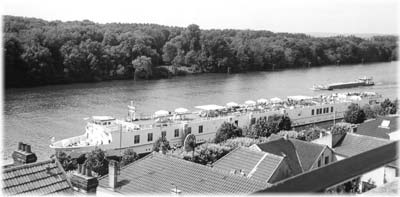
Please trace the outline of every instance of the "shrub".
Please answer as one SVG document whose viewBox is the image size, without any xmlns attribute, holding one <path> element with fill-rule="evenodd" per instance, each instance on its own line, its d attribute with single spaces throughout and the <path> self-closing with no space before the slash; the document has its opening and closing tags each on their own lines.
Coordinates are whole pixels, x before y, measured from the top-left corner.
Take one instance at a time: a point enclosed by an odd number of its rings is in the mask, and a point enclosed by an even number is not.
<svg viewBox="0 0 400 197">
<path fill-rule="evenodd" d="M 360 108 L 358 104 L 356 104 L 352 103 L 345 112 L 344 118 L 346 122 L 356 124 L 363 123 L 366 118 L 364 111 Z"/>
<path fill-rule="evenodd" d="M 235 124 L 227 122 L 224 122 L 217 131 L 216 136 L 214 140 L 215 143 L 219 143 L 227 140 L 234 137 L 238 137 L 242 136 L 242 129 L 236 126 Z"/>
<path fill-rule="evenodd" d="M 85 165 L 90 168 L 99 175 L 102 176 L 108 173 L 108 161 L 105 156 L 105 152 L 99 148 L 96 147 L 95 150 L 94 150 L 87 154 L 86 158 Z"/>
<path fill-rule="evenodd" d="M 135 152 L 131 149 L 126 149 L 123 153 L 123 155 L 121 159 L 121 166 L 124 166 L 133 162 L 138 159 L 138 156 L 136 152 Z"/>
</svg>

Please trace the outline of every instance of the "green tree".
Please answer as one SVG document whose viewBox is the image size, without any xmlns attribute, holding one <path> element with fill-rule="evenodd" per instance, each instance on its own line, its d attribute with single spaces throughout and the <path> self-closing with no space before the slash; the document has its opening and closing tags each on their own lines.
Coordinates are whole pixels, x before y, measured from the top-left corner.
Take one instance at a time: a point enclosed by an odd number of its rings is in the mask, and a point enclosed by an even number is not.
<svg viewBox="0 0 400 197">
<path fill-rule="evenodd" d="M 227 122 L 224 122 L 217 131 L 216 134 L 214 141 L 215 143 L 219 143 L 227 140 L 231 138 L 237 137 L 241 137 L 242 135 L 242 129 L 236 126 L 235 124 Z"/>
<path fill-rule="evenodd" d="M 352 105 L 351 103 L 346 111 L 345 110 L 344 120 L 349 123 L 356 124 L 363 123 L 366 118 L 364 111 L 360 108 L 358 104 L 352 103 Z"/>
<path fill-rule="evenodd" d="M 145 56 L 141 56 L 137 58 L 132 62 L 132 64 L 135 70 L 135 77 L 138 76 L 142 78 L 144 78 L 149 79 L 152 75 L 152 67 L 151 58 Z"/>
<path fill-rule="evenodd" d="M 365 115 L 366 119 L 373 119 L 377 117 L 378 113 L 374 112 L 372 108 L 371 109 L 371 105 L 367 104 L 365 104 L 362 108 L 363 111 Z"/>
<path fill-rule="evenodd" d="M 382 110 L 383 108 L 383 114 L 381 115 L 396 114 L 397 112 L 398 105 L 398 101 L 397 99 L 393 102 L 389 99 L 388 98 L 384 100 L 381 104 Z"/>
<path fill-rule="evenodd" d="M 89 168 L 90 168 L 100 176 L 106 175 L 108 172 L 108 161 L 106 158 L 105 152 L 99 148 L 96 147 L 95 149 L 86 155 L 86 159 L 87 158 L 84 164 L 85 165 Z"/>
<path fill-rule="evenodd" d="M 153 149 L 152 150 L 156 152 L 159 152 L 161 150 L 164 154 L 169 150 L 171 149 L 169 142 L 165 137 L 161 137 L 155 141 L 153 145 Z"/>
<path fill-rule="evenodd" d="M 121 159 L 121 165 L 124 166 L 133 162 L 138 159 L 138 157 L 137 153 L 132 150 L 134 149 L 126 149 L 123 153 L 123 155 Z"/>
</svg>

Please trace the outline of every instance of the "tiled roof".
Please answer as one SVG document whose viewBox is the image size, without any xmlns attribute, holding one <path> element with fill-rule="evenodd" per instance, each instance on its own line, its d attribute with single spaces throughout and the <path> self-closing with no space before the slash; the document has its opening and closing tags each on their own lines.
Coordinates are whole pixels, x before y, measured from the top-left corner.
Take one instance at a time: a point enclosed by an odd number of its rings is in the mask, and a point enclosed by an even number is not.
<svg viewBox="0 0 400 197">
<path fill-rule="evenodd" d="M 399 130 L 398 128 L 398 124 L 400 117 L 400 116 L 387 116 L 385 117 L 378 117 L 377 119 L 365 122 L 359 125 L 357 129 L 357 134 L 364 135 L 386 139 L 390 139 L 388 133 L 391 133 Z M 384 128 L 380 127 L 384 119 L 390 121 L 389 127 L 388 128 Z"/>
<path fill-rule="evenodd" d="M 346 133 L 345 137 L 343 139 L 334 149 L 335 153 L 341 155 L 348 157 L 350 157 L 367 151 L 378 147 L 386 144 L 390 143 L 390 141 L 379 138 L 362 135 L 360 135 L 352 133 Z"/>
<path fill-rule="evenodd" d="M 275 135 L 271 135 L 273 140 L 262 144 L 257 145 L 262 151 L 267 152 L 278 155 L 284 155 L 288 157 L 287 161 L 289 166 L 293 171 L 294 175 L 302 172 L 307 171 L 311 168 L 313 163 L 317 160 L 319 156 L 326 146 L 309 142 L 299 140 L 290 138 L 286 140 L 282 137 Z"/>
<path fill-rule="evenodd" d="M 73 192 L 72 188 L 70 184 L 67 180 L 64 171 L 58 167 L 54 160 L 47 161 L 28 164 L 22 165 L 5 169 L 3 169 L 3 175 L 2 179 L 3 189 L 2 187 L 3 192 L 10 195 L 23 194 L 30 194 L 41 195 L 59 193 L 71 193 Z"/>
<path fill-rule="evenodd" d="M 214 163 L 213 168 L 225 171 L 228 173 L 234 170 L 243 170 L 246 176 L 255 180 L 262 182 L 267 182 L 281 163 L 284 158 L 282 156 L 278 156 L 273 154 L 259 151 L 254 151 L 244 147 L 239 147 L 220 159 Z"/>
<path fill-rule="evenodd" d="M 264 152 L 272 153 L 273 154 L 286 157 L 286 161 L 290 169 L 291 169 L 292 175 L 295 175 L 301 173 L 302 171 L 301 165 L 294 145 L 288 140 L 283 139 L 285 138 L 279 138 L 279 139 L 267 142 L 261 144 L 257 144 L 258 147 Z"/>
<path fill-rule="evenodd" d="M 162 193 L 166 194 L 170 194 L 172 189 L 175 189 L 175 185 L 183 194 L 218 194 L 237 193 L 242 194 L 251 193 L 266 187 L 270 184 L 260 182 L 244 177 L 227 173 L 202 165 L 167 155 L 163 155 L 159 153 L 152 153 L 147 156 L 124 167 L 122 167 L 118 176 L 118 187 L 113 191 L 124 194 L 158 194 Z M 99 179 L 99 187 L 105 189 L 109 188 L 108 183 L 109 182 L 108 175 Z"/>
<path fill-rule="evenodd" d="M 345 159 L 334 162 L 322 167 L 318 168 L 312 170 L 278 182 L 256 193 L 273 192 L 282 192 L 286 193 L 295 192 L 319 192 L 340 183 L 376 169 L 398 159 L 398 140 L 390 143 Z"/>
<path fill-rule="evenodd" d="M 319 157 L 324 150 L 326 146 L 314 143 L 307 142 L 299 140 L 294 139 L 290 139 L 290 140 L 293 144 L 295 147 L 299 157 L 303 171 L 307 171 L 311 169 L 312 166 Z"/>
</svg>

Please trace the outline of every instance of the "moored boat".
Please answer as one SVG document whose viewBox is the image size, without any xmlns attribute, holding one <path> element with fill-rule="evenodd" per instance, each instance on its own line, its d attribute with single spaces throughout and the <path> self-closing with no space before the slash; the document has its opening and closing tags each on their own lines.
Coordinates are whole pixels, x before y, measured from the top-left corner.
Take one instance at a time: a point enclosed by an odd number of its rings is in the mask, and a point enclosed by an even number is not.
<svg viewBox="0 0 400 197">
<path fill-rule="evenodd" d="M 298 126 L 337 119 L 343 118 L 345 110 L 352 103 L 357 103 L 361 105 L 368 103 L 381 101 L 381 96 L 375 93 L 369 92 L 363 93 L 336 93 L 329 95 L 322 95 L 313 97 L 307 96 L 288 96 L 287 99 L 273 98 L 269 99 L 258 99 L 257 102 L 249 100 L 243 104 L 239 104 L 231 102 L 225 106 L 221 106 L 213 104 L 209 105 L 196 106 L 197 111 L 190 111 L 184 108 L 178 108 L 172 112 L 164 110 L 160 110 L 151 115 L 145 116 L 136 116 L 136 109 L 132 103 L 128 107 L 128 117 L 122 120 L 109 116 L 93 116 L 87 124 L 83 135 L 55 141 L 50 144 L 50 148 L 57 150 L 86 152 L 98 147 L 104 150 L 117 150 L 131 148 L 138 153 L 144 153 L 151 152 L 154 142 L 161 137 L 165 137 L 169 141 L 171 146 L 181 146 L 185 138 L 188 134 L 194 134 L 196 138 L 196 143 L 201 143 L 213 140 L 215 136 L 216 132 L 223 122 L 230 122 L 240 127 L 248 126 L 255 123 L 258 118 L 267 118 L 272 115 L 277 114 L 282 114 L 288 116 L 291 120 L 293 126 Z"/>
<path fill-rule="evenodd" d="M 314 85 L 312 89 L 315 90 L 327 90 L 340 89 L 357 87 L 362 86 L 370 86 L 374 85 L 374 82 L 372 81 L 372 77 L 366 78 L 368 77 L 362 77 L 364 78 L 360 78 L 356 81 L 350 82 L 344 82 L 334 83 L 326 85 Z"/>
</svg>

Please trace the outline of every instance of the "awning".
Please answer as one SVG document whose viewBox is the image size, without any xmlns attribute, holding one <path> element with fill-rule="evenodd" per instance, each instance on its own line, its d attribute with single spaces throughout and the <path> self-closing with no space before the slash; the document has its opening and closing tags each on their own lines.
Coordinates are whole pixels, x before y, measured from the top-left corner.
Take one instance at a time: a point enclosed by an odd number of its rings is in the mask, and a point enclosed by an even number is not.
<svg viewBox="0 0 400 197">
<path fill-rule="evenodd" d="M 184 108 L 177 108 L 176 110 L 175 108 L 175 113 L 182 114 L 188 113 L 190 111 L 188 109 Z"/>
<path fill-rule="evenodd" d="M 158 111 L 157 111 L 153 114 L 157 117 L 161 116 L 165 116 L 169 115 L 169 112 L 165 110 L 160 110 Z"/>
<path fill-rule="evenodd" d="M 245 100 L 245 105 L 250 105 L 248 106 L 256 105 L 256 102 L 251 100 L 247 100 L 246 102 Z"/>
<path fill-rule="evenodd" d="M 269 100 L 273 103 L 279 103 L 283 101 L 279 98 L 277 97 L 276 97 L 272 98 Z"/>
<path fill-rule="evenodd" d="M 211 104 L 209 105 L 196 106 L 195 108 L 208 111 L 211 110 L 220 110 L 225 108 L 225 107 L 217 105 Z"/>
<path fill-rule="evenodd" d="M 299 95 L 297 96 L 289 96 L 286 98 L 297 101 L 304 100 L 309 100 L 313 98 L 309 96 L 305 96 Z"/>
<path fill-rule="evenodd" d="M 234 102 L 230 102 L 226 104 L 226 106 L 231 107 L 235 107 L 240 106 L 236 103 Z"/>
<path fill-rule="evenodd" d="M 264 104 L 268 103 L 268 100 L 263 98 L 260 99 L 259 100 L 258 98 L 257 103 Z"/>
</svg>

